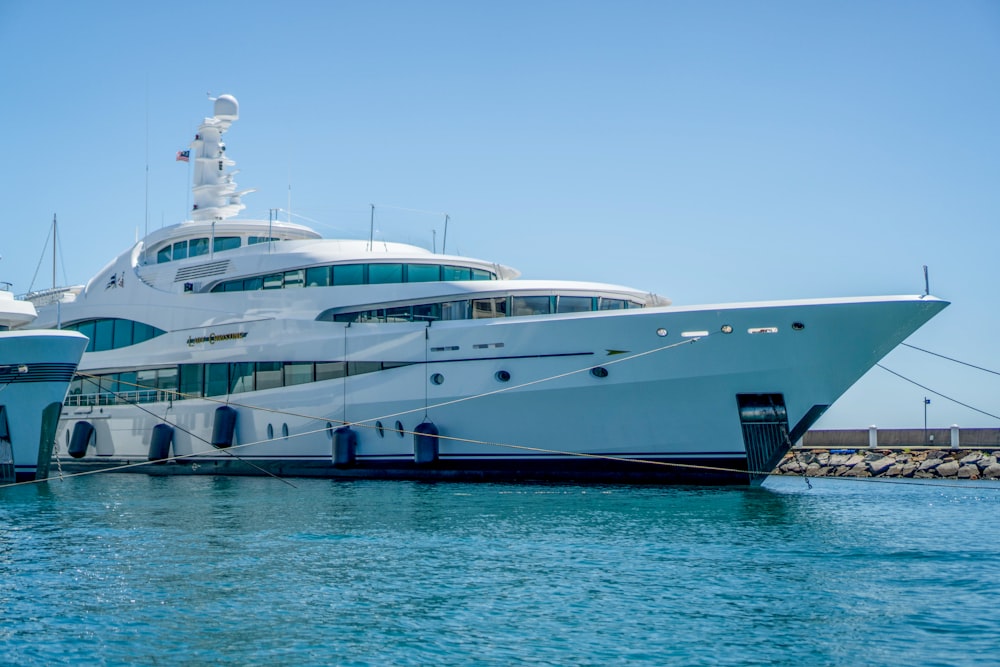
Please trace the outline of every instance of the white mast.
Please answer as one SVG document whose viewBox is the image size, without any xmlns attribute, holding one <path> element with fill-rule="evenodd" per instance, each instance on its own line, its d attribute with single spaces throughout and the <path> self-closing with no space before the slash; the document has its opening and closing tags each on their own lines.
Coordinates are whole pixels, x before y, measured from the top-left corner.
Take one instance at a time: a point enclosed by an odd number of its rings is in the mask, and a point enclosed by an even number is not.
<svg viewBox="0 0 1000 667">
<path fill-rule="evenodd" d="M 190 146 L 194 163 L 192 219 L 198 221 L 211 221 L 222 220 L 236 215 L 246 207 L 240 201 L 241 196 L 254 190 L 237 192 L 233 177 L 237 172 L 227 172 L 225 168 L 234 166 L 235 162 L 226 157 L 222 135 L 238 117 L 238 102 L 232 95 L 222 95 L 214 100 L 214 117 L 205 118 Z"/>
</svg>

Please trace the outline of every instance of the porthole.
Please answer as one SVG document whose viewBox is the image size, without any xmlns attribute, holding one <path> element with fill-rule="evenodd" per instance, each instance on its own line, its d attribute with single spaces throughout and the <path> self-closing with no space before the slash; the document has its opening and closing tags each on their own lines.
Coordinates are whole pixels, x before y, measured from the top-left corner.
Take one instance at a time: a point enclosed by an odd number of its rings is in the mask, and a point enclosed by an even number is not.
<svg viewBox="0 0 1000 667">
<path fill-rule="evenodd" d="M 287 438 L 289 434 L 289 429 L 287 423 L 283 423 L 282 426 L 281 433 L 282 431 L 282 436 L 283 438 Z"/>
<path fill-rule="evenodd" d="M 267 438 L 268 440 L 272 440 L 274 436 L 274 432 L 273 425 L 268 423 L 267 428 Z"/>
<path fill-rule="evenodd" d="M 404 430 L 405 430 L 401 422 L 397 420 L 395 424 L 396 431 L 398 436 L 401 438 L 404 436 Z"/>
<path fill-rule="evenodd" d="M 436 385 L 441 385 L 444 381 L 444 376 L 439 373 L 435 373 L 430 376 L 430 382 Z"/>
<path fill-rule="evenodd" d="M 663 328 L 658 328 L 656 331 L 656 335 L 660 337 L 665 337 L 669 334 L 668 333 L 667 329 Z"/>
<path fill-rule="evenodd" d="M 590 372 L 593 376 L 597 378 L 604 378 L 608 376 L 608 370 L 603 367 L 595 367 L 590 370 Z"/>
<path fill-rule="evenodd" d="M 720 329 L 722 333 L 726 334 L 730 334 L 733 332 L 733 328 L 730 324 L 725 324 Z"/>
<path fill-rule="evenodd" d="M 384 427 L 381 421 L 377 421 L 375 425 L 379 437 L 384 437 Z"/>
<path fill-rule="evenodd" d="M 802 322 L 793 322 L 791 326 L 792 329 L 798 331 L 802 330 L 806 327 L 805 326 Z"/>
<path fill-rule="evenodd" d="M 511 379 L 511 375 L 508 371 L 504 370 L 500 370 L 496 372 L 495 377 L 499 382 L 507 382 Z"/>
</svg>

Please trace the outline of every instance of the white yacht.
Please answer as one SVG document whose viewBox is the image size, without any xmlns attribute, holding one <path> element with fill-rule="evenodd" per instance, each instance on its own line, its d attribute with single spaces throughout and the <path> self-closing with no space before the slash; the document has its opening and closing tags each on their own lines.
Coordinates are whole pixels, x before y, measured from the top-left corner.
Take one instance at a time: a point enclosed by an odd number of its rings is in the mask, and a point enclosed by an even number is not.
<svg viewBox="0 0 1000 667">
<path fill-rule="evenodd" d="M 286 222 L 235 219 L 243 208 L 222 135 L 238 117 L 237 101 L 227 94 L 216 99 L 213 116 L 203 121 L 188 151 L 194 167 L 192 219 L 150 234 L 110 262 L 84 286 L 67 291 L 59 305 L 63 324 L 91 339 L 58 424 L 63 469 L 107 468 L 161 474 L 207 474 L 409 478 L 518 479 L 717 483 L 756 483 L 839 396 L 888 352 L 948 304 L 930 295 L 819 299 L 678 307 L 646 291 L 599 283 L 519 279 L 517 270 L 493 262 L 435 253 L 409 245 L 358 240 L 327 240 L 308 227 Z M 55 304 L 40 307 L 39 326 L 56 326 Z"/>
<path fill-rule="evenodd" d="M 78 332 L 47 330 L 13 330 L 29 324 L 36 318 L 36 309 L 30 302 L 15 299 L 7 283 L 0 285 L 0 484 L 47 478 L 56 435 L 56 430 L 64 399 L 88 340 Z"/>
</svg>

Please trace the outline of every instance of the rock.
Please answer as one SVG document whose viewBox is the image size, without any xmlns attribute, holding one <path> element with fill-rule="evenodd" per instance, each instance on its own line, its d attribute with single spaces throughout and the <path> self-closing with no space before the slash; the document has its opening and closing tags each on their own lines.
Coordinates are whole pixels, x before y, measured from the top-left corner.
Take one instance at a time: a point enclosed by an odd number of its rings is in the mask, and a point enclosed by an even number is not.
<svg viewBox="0 0 1000 667">
<path fill-rule="evenodd" d="M 817 463 L 810 463 L 806 469 L 806 475 L 814 477 L 826 476 L 826 468 Z"/>
<path fill-rule="evenodd" d="M 934 469 L 936 473 L 942 477 L 951 477 L 955 476 L 961 467 L 959 463 L 953 459 L 949 461 L 945 461 Z"/>
<path fill-rule="evenodd" d="M 981 474 L 982 478 L 989 479 L 995 479 L 1000 478 L 1000 464 L 995 463 L 982 470 Z"/>
<path fill-rule="evenodd" d="M 872 475 L 878 475 L 885 472 L 895 466 L 897 463 L 896 459 L 890 456 L 882 456 L 882 457 L 868 462 L 868 468 Z"/>
<path fill-rule="evenodd" d="M 917 464 L 913 462 L 908 462 L 903 465 L 899 476 L 906 477 L 913 477 L 918 468 Z"/>
<path fill-rule="evenodd" d="M 958 469 L 957 477 L 961 479 L 979 479 L 979 467 L 973 464 L 967 464 Z"/>
<path fill-rule="evenodd" d="M 831 454 L 828 459 L 827 465 L 832 466 L 841 466 L 846 464 L 850 457 L 844 454 Z"/>
<path fill-rule="evenodd" d="M 797 474 L 803 472 L 803 465 L 799 461 L 795 460 L 791 460 L 783 464 L 780 468 L 782 472 L 793 474 Z M 978 474 L 978 467 L 977 472 Z"/>
<path fill-rule="evenodd" d="M 919 471 L 926 471 L 931 470 L 937 467 L 943 463 L 942 459 L 936 458 L 929 458 L 922 461 L 919 465 Z"/>
<path fill-rule="evenodd" d="M 996 465 L 997 461 L 996 457 L 992 456 L 984 456 L 977 461 L 977 466 L 981 469 L 979 470 L 984 470 L 992 465 Z"/>
<path fill-rule="evenodd" d="M 896 463 L 886 470 L 885 469 L 884 473 L 877 476 L 895 477 L 903 476 L 904 465 L 902 464 Z"/>
<path fill-rule="evenodd" d="M 848 477 L 862 478 L 863 477 L 872 477 L 871 473 L 867 470 L 867 466 L 859 465 L 850 468 L 845 472 L 843 476 Z"/>
<path fill-rule="evenodd" d="M 926 479 L 936 477 L 930 470 L 917 470 L 913 475 L 914 478 Z"/>
<path fill-rule="evenodd" d="M 984 457 L 980 452 L 973 452 L 961 458 L 959 462 L 963 465 L 975 464 Z"/>
<path fill-rule="evenodd" d="M 864 457 L 859 454 L 853 454 L 845 461 L 844 465 L 853 467 L 858 465 L 864 462 Z"/>
</svg>

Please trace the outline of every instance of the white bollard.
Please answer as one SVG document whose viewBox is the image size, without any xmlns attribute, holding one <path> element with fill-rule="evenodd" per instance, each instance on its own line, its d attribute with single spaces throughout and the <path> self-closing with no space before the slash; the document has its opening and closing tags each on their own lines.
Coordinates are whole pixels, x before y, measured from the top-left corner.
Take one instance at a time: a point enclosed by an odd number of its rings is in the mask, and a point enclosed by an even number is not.
<svg viewBox="0 0 1000 667">
<path fill-rule="evenodd" d="M 951 448 L 958 449 L 960 445 L 960 430 L 958 425 L 951 425 Z"/>
<path fill-rule="evenodd" d="M 869 448 L 877 448 L 877 428 L 874 424 L 869 427 Z"/>
</svg>

